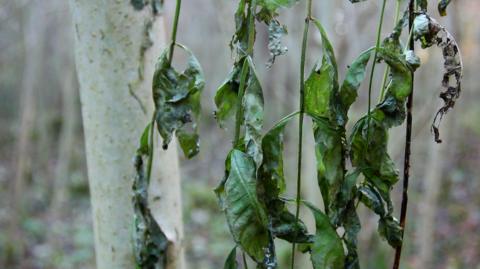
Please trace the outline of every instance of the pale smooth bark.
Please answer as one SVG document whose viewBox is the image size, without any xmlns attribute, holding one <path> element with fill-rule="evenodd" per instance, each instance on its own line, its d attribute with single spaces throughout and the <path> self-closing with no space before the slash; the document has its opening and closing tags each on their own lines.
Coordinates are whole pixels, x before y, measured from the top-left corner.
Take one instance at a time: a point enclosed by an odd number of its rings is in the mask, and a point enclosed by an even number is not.
<svg viewBox="0 0 480 269">
<path fill-rule="evenodd" d="M 148 6 L 139 11 L 130 6 L 128 1 L 86 1 L 70 0 L 76 42 L 76 63 L 80 88 L 90 190 L 92 202 L 97 268 L 101 269 L 120 268 L 134 268 L 134 259 L 132 239 L 133 223 L 133 213 L 131 188 L 133 175 L 132 159 L 141 133 L 149 120 L 153 107 L 151 96 L 151 80 L 156 60 L 165 46 L 165 35 L 163 18 L 159 15 L 154 16 Z M 168 268 L 183 268 L 183 249 L 182 242 L 183 234 L 180 192 L 180 180 L 176 144 L 172 143 L 167 152 L 156 147 L 154 170 L 150 188 L 150 195 L 152 212 L 170 241 L 168 263 Z M 148 47 L 149 39 L 154 43 Z M 160 141 L 156 141 L 156 146 L 161 145 Z M 146 108 L 146 113 L 142 112 L 142 107 Z"/>
</svg>

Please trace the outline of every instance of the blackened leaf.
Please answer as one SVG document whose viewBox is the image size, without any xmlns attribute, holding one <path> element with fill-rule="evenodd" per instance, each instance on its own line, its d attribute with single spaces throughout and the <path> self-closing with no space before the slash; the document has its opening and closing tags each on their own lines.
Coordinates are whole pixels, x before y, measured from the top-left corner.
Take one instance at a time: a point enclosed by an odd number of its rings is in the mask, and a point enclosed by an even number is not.
<svg viewBox="0 0 480 269">
<path fill-rule="evenodd" d="M 323 47 L 323 56 L 321 65 L 317 63 L 309 77 L 305 83 L 305 111 L 312 116 L 330 118 L 332 100 L 338 90 L 338 74 L 336 61 L 333 48 L 324 29 L 318 20 L 314 20 L 314 23 L 318 29 L 321 35 Z"/>
<path fill-rule="evenodd" d="M 260 166 L 262 158 L 261 141 L 261 132 L 263 127 L 264 109 L 264 102 L 262 89 L 259 81 L 251 58 L 247 56 L 246 60 L 248 64 L 249 70 L 247 82 L 242 102 L 243 110 L 243 116 L 245 123 L 245 136 L 244 138 L 246 153 L 253 157 L 256 163 L 257 167 Z"/>
<path fill-rule="evenodd" d="M 267 216 L 265 209 L 258 199 L 257 194 L 256 168 L 253 160 L 249 155 L 237 150 L 232 150 L 230 158 L 231 162 L 230 167 L 230 172 L 224 184 L 224 209 L 231 232 L 238 245 L 257 262 L 262 262 L 265 256 L 265 250 L 268 246 L 269 242 Z"/>
<path fill-rule="evenodd" d="M 314 216 L 316 225 L 316 234 L 314 235 L 313 242 L 311 246 L 311 258 L 314 269 L 331 269 L 344 268 L 345 260 L 345 256 L 342 241 L 331 224 L 328 217 L 322 212 L 311 204 L 309 203 L 305 203 L 307 207 L 311 210 Z"/>
<path fill-rule="evenodd" d="M 166 254 L 168 246 L 168 240 L 166 236 L 163 232 L 151 213 L 148 203 L 148 188 L 149 182 L 148 173 L 144 163 L 146 158 L 152 147 L 149 143 L 149 135 L 152 127 L 149 123 L 145 129 L 140 139 L 140 144 L 134 160 L 134 165 L 136 173 L 132 189 L 133 193 L 132 201 L 134 210 L 134 236 L 133 234 L 135 256 L 137 267 L 142 268 L 165 268 L 166 264 Z"/>
<path fill-rule="evenodd" d="M 463 66 L 461 54 L 458 45 L 453 37 L 445 28 L 432 18 L 425 14 L 420 14 L 415 18 L 414 25 L 414 36 L 415 40 L 420 40 L 424 49 L 435 44 L 442 49 L 444 61 L 444 71 L 442 81 L 442 91 L 439 96 L 443 100 L 444 104 L 437 112 L 434 118 L 431 128 L 437 143 L 441 143 L 439 128 L 442 118 L 448 111 L 454 107 L 456 100 L 460 97 L 461 87 L 461 82 L 463 75 Z"/>
<path fill-rule="evenodd" d="M 265 134 L 262 140 L 263 160 L 258 172 L 259 178 L 259 184 L 258 193 L 260 198 L 266 206 L 272 235 L 288 241 L 302 243 L 309 242 L 311 238 L 307 233 L 306 227 L 299 219 L 297 222 L 295 216 L 289 212 L 280 196 L 285 191 L 285 181 L 283 167 L 283 150 L 284 146 L 283 139 L 283 132 L 287 123 L 298 114 L 298 111 L 287 116 L 281 120 L 270 130 Z"/>
<path fill-rule="evenodd" d="M 343 211 L 342 218 L 342 223 L 345 230 L 345 234 L 344 239 L 347 251 L 347 255 L 345 259 L 345 269 L 360 269 L 358 254 L 357 249 L 358 241 L 357 237 L 361 227 L 360 221 L 357 213 L 355 204 L 353 199 L 347 205 Z"/>
<path fill-rule="evenodd" d="M 269 23 L 268 28 L 268 47 L 270 54 L 270 58 L 267 63 L 267 67 L 271 67 L 274 62 L 276 57 L 287 53 L 288 49 L 285 45 L 282 44 L 281 40 L 283 36 L 287 34 L 287 30 L 285 26 L 281 25 L 277 20 L 272 19 Z"/>
<path fill-rule="evenodd" d="M 441 16 L 446 16 L 447 14 L 446 10 L 448 5 L 450 4 L 451 0 L 439 0 L 438 6 L 438 10 Z"/>
<path fill-rule="evenodd" d="M 186 69 L 181 73 L 177 72 L 170 64 L 168 60 L 169 48 L 166 49 L 159 58 L 153 80 L 153 94 L 155 106 L 157 127 L 159 132 L 163 139 L 163 148 L 166 149 L 171 140 L 173 134 L 176 133 L 177 137 L 181 133 L 181 138 L 179 142 L 186 157 L 190 158 L 196 155 L 199 150 L 199 141 L 197 133 L 197 122 L 200 112 L 200 96 L 205 84 L 202 71 L 198 61 L 190 50 L 180 44 L 179 47 L 185 50 L 189 56 Z"/>
<path fill-rule="evenodd" d="M 350 107 L 356 99 L 358 95 L 357 92 L 359 88 L 365 77 L 366 67 L 371 57 L 371 55 L 375 48 L 371 48 L 361 54 L 350 66 L 347 71 L 346 75 L 339 92 L 339 99 L 340 104 L 339 111 L 337 119 L 338 124 L 344 126 L 348 120 L 348 111 Z"/>
<path fill-rule="evenodd" d="M 235 246 L 231 251 L 228 256 L 226 260 L 224 265 L 224 269 L 236 269 L 238 268 L 238 264 L 236 260 L 236 252 L 237 246 Z"/>
<path fill-rule="evenodd" d="M 223 127 L 225 123 L 235 115 L 236 109 L 236 103 L 238 92 L 241 68 L 242 67 L 237 64 L 236 63 L 227 78 L 217 90 L 214 100 L 217 107 L 215 114 L 216 119 L 219 125 Z"/>
<path fill-rule="evenodd" d="M 367 0 L 348 0 L 352 3 L 356 3 L 365 1 Z"/>
</svg>

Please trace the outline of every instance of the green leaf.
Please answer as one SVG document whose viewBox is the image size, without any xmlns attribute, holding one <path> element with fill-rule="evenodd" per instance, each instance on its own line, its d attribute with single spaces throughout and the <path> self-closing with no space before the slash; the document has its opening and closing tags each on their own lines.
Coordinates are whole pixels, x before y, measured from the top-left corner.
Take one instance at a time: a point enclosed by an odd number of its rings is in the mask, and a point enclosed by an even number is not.
<svg viewBox="0 0 480 269">
<path fill-rule="evenodd" d="M 441 16 L 446 16 L 447 14 L 446 10 L 448 5 L 450 4 L 451 0 L 439 0 L 438 5 L 438 10 Z"/>
<path fill-rule="evenodd" d="M 137 154 L 142 155 L 146 155 L 148 154 L 150 150 L 149 139 L 151 124 L 150 122 L 145 128 L 143 132 L 142 133 L 140 140 L 140 144 L 137 150 Z"/>
<path fill-rule="evenodd" d="M 166 149 L 171 140 L 173 134 L 176 133 L 177 137 L 181 134 L 179 142 L 186 157 L 190 158 L 196 155 L 199 151 L 199 140 L 197 132 L 197 122 L 200 112 L 200 96 L 205 84 L 202 71 L 199 63 L 191 51 L 182 45 L 177 45 L 189 54 L 187 68 L 181 73 L 177 72 L 170 64 L 168 60 L 169 48 L 164 51 L 160 57 L 155 70 L 153 81 L 153 95 L 155 106 L 157 127 L 159 132 L 163 139 L 163 148 Z"/>
<path fill-rule="evenodd" d="M 224 269 L 236 269 L 238 268 L 238 264 L 236 260 L 236 252 L 237 246 L 235 246 L 231 251 L 228 256 L 226 260 L 224 265 Z"/>
<path fill-rule="evenodd" d="M 338 124 L 345 126 L 348 120 L 348 112 L 351 106 L 358 96 L 357 92 L 359 88 L 365 77 L 366 71 L 366 67 L 371 57 L 371 55 L 375 48 L 370 48 L 361 54 L 349 67 L 346 73 L 346 75 L 339 92 L 339 100 L 340 106 L 338 109 L 339 111 L 337 119 Z"/>
<path fill-rule="evenodd" d="M 325 31 L 319 21 L 314 20 L 314 23 L 317 27 L 322 37 L 323 53 L 322 61 L 321 65 L 316 64 L 309 77 L 305 82 L 305 112 L 313 116 L 330 118 L 331 116 L 332 100 L 338 90 L 338 77 L 337 66 L 333 48 L 329 40 Z"/>
<path fill-rule="evenodd" d="M 239 246 L 257 262 L 262 262 L 265 255 L 265 249 L 268 248 L 269 240 L 267 224 L 268 225 L 267 215 L 264 207 L 260 202 L 257 196 L 257 185 L 255 164 L 251 156 L 237 150 L 232 150 L 230 157 L 230 172 L 224 184 L 224 209 L 231 233 Z"/>
<path fill-rule="evenodd" d="M 328 217 L 318 209 L 309 203 L 304 203 L 312 212 L 314 216 L 316 225 L 316 233 L 313 238 L 313 242 L 311 248 L 311 258 L 314 269 L 333 269 L 344 268 L 345 260 L 345 256 L 342 241 L 331 224 Z"/>
<path fill-rule="evenodd" d="M 245 135 L 244 140 L 246 153 L 253 157 L 257 166 L 260 166 L 262 158 L 261 141 L 261 132 L 263 127 L 264 109 L 264 102 L 262 89 L 259 81 L 251 58 L 247 56 L 246 60 L 248 64 L 249 72 L 246 86 L 242 102 L 244 123 L 245 123 Z"/>
</svg>

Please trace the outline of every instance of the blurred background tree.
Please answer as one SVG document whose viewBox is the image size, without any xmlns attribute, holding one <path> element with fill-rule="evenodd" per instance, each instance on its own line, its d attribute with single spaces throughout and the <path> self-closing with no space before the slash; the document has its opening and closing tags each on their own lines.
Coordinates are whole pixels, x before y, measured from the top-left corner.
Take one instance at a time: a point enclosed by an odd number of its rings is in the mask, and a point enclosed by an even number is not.
<svg viewBox="0 0 480 269">
<path fill-rule="evenodd" d="M 14 0 L 0 0 L 0 268 L 95 268 L 93 222 L 87 173 L 84 132 L 80 110 L 79 88 L 73 58 L 74 53 L 73 42 L 76 30 L 66 1 Z M 437 97 L 440 90 L 442 60 L 440 50 L 417 50 L 424 66 L 417 74 L 414 110 L 414 127 L 412 176 L 408 222 L 402 268 L 477 269 L 480 265 L 480 168 L 480 112 L 477 70 L 480 62 L 480 22 L 477 18 L 480 7 L 480 1 L 458 0 L 450 5 L 448 17 L 440 18 L 435 10 L 435 0 L 430 8 L 440 22 L 449 28 L 462 48 L 465 68 L 462 95 L 455 108 L 442 123 L 444 144 L 434 144 L 429 125 L 441 101 Z M 213 98 L 216 88 L 227 74 L 232 61 L 228 45 L 233 29 L 234 1 L 184 1 L 178 40 L 189 45 L 202 63 L 207 83 L 203 97 L 203 117 L 200 131 L 202 142 L 200 155 L 192 161 L 180 160 L 184 228 L 187 268 L 220 268 L 231 247 L 231 241 L 227 226 L 212 190 L 221 179 L 223 172 L 223 159 L 229 147 L 229 134 L 217 127 L 212 113 L 214 109 Z M 282 12 L 281 17 L 290 32 L 285 41 L 289 49 L 287 55 L 279 57 L 271 69 L 263 68 L 268 60 L 266 27 L 259 24 L 256 53 L 258 70 L 266 96 L 266 128 L 288 113 L 297 109 L 298 71 L 304 2 L 293 8 Z M 314 14 L 325 25 L 335 47 L 340 70 L 346 70 L 346 66 L 363 50 L 373 45 L 379 1 L 369 1 L 353 6 L 347 1 L 333 1 L 316 2 Z M 360 238 L 363 268 L 390 268 L 393 251 L 375 234 L 377 218 L 365 210 L 360 216 L 363 228 Z M 305 145 L 304 184 L 304 198 L 319 204 L 321 200 L 316 183 L 312 134 L 307 132 Z M 295 129 L 286 132 L 286 175 L 290 190 L 294 189 L 296 140 Z M 404 128 L 400 127 L 392 133 L 390 151 L 400 169 L 403 157 Z M 320 37 L 315 35 L 310 39 L 307 71 L 321 52 Z M 364 87 L 351 116 L 353 123 L 365 112 L 367 92 Z M 394 1 L 388 1 L 383 34 L 387 34 L 393 26 Z M 174 1 L 165 1 L 164 14 L 167 29 L 171 29 Z M 288 263 L 290 248 L 278 248 L 282 268 Z M 156 48 L 146 59 L 148 65 L 154 64 L 161 48 Z M 376 83 L 380 84 L 383 71 L 376 74 Z M 130 160 L 133 156 L 133 151 L 121 157 Z M 394 199 L 399 206 L 399 188 Z M 306 265 L 298 264 L 299 268 L 310 268 Z"/>
</svg>

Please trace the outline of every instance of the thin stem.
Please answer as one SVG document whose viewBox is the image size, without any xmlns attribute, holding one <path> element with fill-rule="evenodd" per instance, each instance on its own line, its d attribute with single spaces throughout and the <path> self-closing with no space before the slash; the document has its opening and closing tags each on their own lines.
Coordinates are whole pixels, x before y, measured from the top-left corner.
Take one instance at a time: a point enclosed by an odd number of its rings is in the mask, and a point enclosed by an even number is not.
<svg viewBox="0 0 480 269">
<path fill-rule="evenodd" d="M 378 52 L 380 46 L 381 32 L 382 30 L 385 11 L 386 4 L 386 0 L 383 0 L 380 16 L 380 19 L 377 31 L 376 43 L 375 48 L 374 57 L 372 66 L 369 80 L 368 99 L 368 106 L 367 129 L 369 129 L 370 118 L 371 108 L 371 99 L 373 83 L 373 79 L 377 60 Z M 370 137 L 368 136 L 369 132 L 367 132 L 367 138 Z"/>
<path fill-rule="evenodd" d="M 381 89 L 381 92 L 379 96 L 378 101 L 379 102 L 383 101 L 385 93 L 386 83 L 388 78 L 388 74 L 390 70 L 389 66 L 387 65 L 384 72 L 383 77 Z M 394 25 L 396 25 L 398 23 L 400 14 L 400 8 L 401 0 L 397 0 L 396 2 L 395 11 Z"/>
<path fill-rule="evenodd" d="M 247 269 L 248 269 L 248 264 L 246 258 L 245 252 L 242 252 L 242 257 L 244 265 L 244 268 Z"/>
<path fill-rule="evenodd" d="M 300 205 L 301 201 L 301 186 L 302 166 L 303 144 L 303 126 L 305 110 L 305 98 L 304 94 L 305 86 L 305 63 L 307 46 L 308 32 L 311 18 L 312 4 L 312 0 L 308 0 L 307 7 L 304 30 L 303 35 L 301 55 L 300 68 L 300 97 L 299 104 L 300 108 L 299 121 L 298 137 L 297 168 L 297 179 L 296 200 L 295 223 L 297 223 L 299 218 Z M 296 246 L 295 241 L 292 244 L 291 269 L 295 269 L 295 252 Z M 295 232 L 295 238 L 297 235 Z"/>
<path fill-rule="evenodd" d="M 236 118 L 235 133 L 234 137 L 233 146 L 236 147 L 240 138 L 240 133 L 243 120 L 242 121 L 243 115 L 243 107 L 242 102 L 244 94 L 245 87 L 247 74 L 248 74 L 248 59 L 244 57 L 240 78 L 239 90 L 238 95 L 236 106 Z"/>
<path fill-rule="evenodd" d="M 405 230 L 406 219 L 408 200 L 408 191 L 410 172 L 411 141 L 412 133 L 412 116 L 413 102 L 414 80 L 414 73 L 412 70 L 411 92 L 407 100 L 407 111 L 406 134 L 405 150 L 404 161 L 404 173 L 403 184 L 402 199 L 400 219 L 400 225 L 402 229 L 402 235 L 401 233 L 402 240 L 399 246 L 396 248 L 394 264 L 393 265 L 393 269 L 398 269 L 400 265 L 400 260 L 402 251 L 403 241 Z M 410 32 L 412 31 L 414 18 L 414 0 L 410 0 L 409 5 L 409 28 Z M 409 49 L 413 51 L 414 49 L 414 42 L 413 38 L 409 37 Z"/>
<path fill-rule="evenodd" d="M 236 147 L 240 139 L 241 127 L 243 123 L 243 107 L 242 105 L 245 88 L 247 77 L 249 70 L 249 63 L 248 57 L 253 56 L 253 51 L 255 39 L 255 18 L 256 4 L 256 0 L 252 0 L 249 7 L 248 16 L 249 21 L 248 30 L 248 39 L 247 56 L 243 60 L 242 68 L 240 78 L 239 89 L 236 106 L 236 112 L 235 133 L 234 137 L 233 146 Z"/>
<path fill-rule="evenodd" d="M 177 31 L 179 18 L 181 5 L 181 0 L 176 0 L 176 4 L 174 20 L 171 38 L 171 40 L 169 52 L 169 56 L 168 61 L 170 66 L 172 61 L 174 51 L 174 47 L 175 47 Z"/>
<path fill-rule="evenodd" d="M 151 176 L 152 169 L 154 150 L 154 136 L 155 124 L 155 120 L 156 112 L 154 112 L 151 121 L 150 126 L 149 143 L 148 141 L 149 149 L 148 154 L 149 154 L 148 158 L 147 169 L 147 185 L 149 184 Z"/>
</svg>

